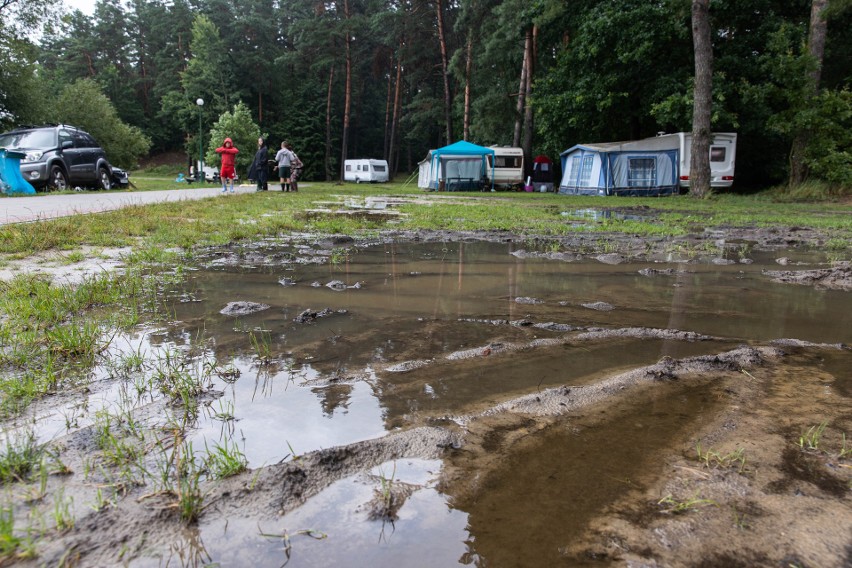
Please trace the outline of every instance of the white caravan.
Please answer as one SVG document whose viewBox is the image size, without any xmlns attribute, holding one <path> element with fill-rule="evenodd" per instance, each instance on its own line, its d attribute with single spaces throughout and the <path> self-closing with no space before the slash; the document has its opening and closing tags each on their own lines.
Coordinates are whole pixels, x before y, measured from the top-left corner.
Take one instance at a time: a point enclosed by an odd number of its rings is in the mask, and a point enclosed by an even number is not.
<svg viewBox="0 0 852 568">
<path fill-rule="evenodd" d="M 684 188 L 689 188 L 692 136 L 691 132 L 679 132 L 670 134 L 661 133 L 652 138 L 622 144 L 622 149 L 627 151 L 644 150 L 678 150 L 678 171 L 679 187 Z M 715 133 L 711 134 L 710 150 L 711 188 L 731 188 L 734 178 L 737 137 L 737 133 Z"/>
<path fill-rule="evenodd" d="M 389 170 L 387 160 L 367 159 L 347 159 L 344 164 L 344 177 L 342 181 L 360 183 L 389 182 Z"/>
<path fill-rule="evenodd" d="M 737 137 L 737 133 L 713 133 L 710 145 L 711 188 L 730 188 L 733 184 L 734 179 Z M 661 134 L 658 138 L 676 137 L 679 143 L 680 169 L 679 181 L 682 188 L 690 188 L 690 165 L 691 157 L 692 133 Z"/>
<path fill-rule="evenodd" d="M 491 156 L 488 156 L 488 162 L 487 175 L 495 188 L 500 188 L 505 189 L 509 188 L 520 189 L 524 184 L 524 158 L 523 149 L 516 147 L 489 146 L 495 151 L 493 164 Z M 493 180 L 491 175 L 493 165 Z"/>
</svg>

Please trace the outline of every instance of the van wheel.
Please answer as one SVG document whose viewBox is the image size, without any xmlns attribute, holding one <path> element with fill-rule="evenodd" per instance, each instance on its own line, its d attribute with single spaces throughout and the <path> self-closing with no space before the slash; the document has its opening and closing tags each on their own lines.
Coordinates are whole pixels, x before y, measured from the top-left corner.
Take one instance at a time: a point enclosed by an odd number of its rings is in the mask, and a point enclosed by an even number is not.
<svg viewBox="0 0 852 568">
<path fill-rule="evenodd" d="M 110 175 L 106 168 L 101 167 L 98 171 L 98 185 L 100 189 L 107 190 L 111 190 L 112 186 Z"/>
<path fill-rule="evenodd" d="M 63 169 L 57 165 L 51 167 L 48 185 L 50 189 L 58 191 L 65 191 L 68 187 L 67 177 Z"/>
</svg>

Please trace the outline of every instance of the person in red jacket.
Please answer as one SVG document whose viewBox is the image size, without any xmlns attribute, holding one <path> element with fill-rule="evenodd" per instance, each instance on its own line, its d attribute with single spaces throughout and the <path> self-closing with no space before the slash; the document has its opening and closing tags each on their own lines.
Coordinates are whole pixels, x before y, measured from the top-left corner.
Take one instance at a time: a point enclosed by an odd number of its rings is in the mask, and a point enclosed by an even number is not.
<svg viewBox="0 0 852 568">
<path fill-rule="evenodd" d="M 223 185 L 222 194 L 228 191 L 228 181 L 230 181 L 230 193 L 234 193 L 235 163 L 235 157 L 239 150 L 233 144 L 231 138 L 225 138 L 223 145 L 215 150 L 221 157 L 221 164 L 220 177 Z"/>
</svg>

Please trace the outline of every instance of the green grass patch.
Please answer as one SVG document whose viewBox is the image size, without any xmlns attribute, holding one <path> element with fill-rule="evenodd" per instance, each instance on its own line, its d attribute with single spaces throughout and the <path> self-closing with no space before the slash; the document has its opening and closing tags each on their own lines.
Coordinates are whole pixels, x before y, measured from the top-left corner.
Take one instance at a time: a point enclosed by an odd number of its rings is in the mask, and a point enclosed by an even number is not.
<svg viewBox="0 0 852 568">
<path fill-rule="evenodd" d="M 848 249 L 852 236 L 852 206 L 835 203 L 780 203 L 769 193 L 745 196 L 724 194 L 701 200 L 685 196 L 658 198 L 609 198 L 518 192 L 425 193 L 414 186 L 397 183 L 366 185 L 305 182 L 300 193 L 265 192 L 129 207 L 119 211 L 0 227 L 0 252 L 12 255 L 28 255 L 39 251 L 87 245 L 103 247 L 139 245 L 161 249 L 194 247 L 277 236 L 296 231 L 355 234 L 388 228 L 438 230 L 487 230 L 556 237 L 577 232 L 601 232 L 648 236 L 678 236 L 693 230 L 718 227 L 808 227 L 828 231 L 833 249 Z M 412 202 L 393 208 L 404 214 L 398 219 L 386 216 L 325 214 L 312 211 L 332 203 L 341 203 L 348 197 L 360 199 L 371 196 L 408 197 Z M 174 188 L 172 181 L 146 177 L 144 184 L 152 189 Z M 584 218 L 583 210 L 607 211 L 626 214 Z M 415 197 L 441 197 L 422 204 Z"/>
</svg>

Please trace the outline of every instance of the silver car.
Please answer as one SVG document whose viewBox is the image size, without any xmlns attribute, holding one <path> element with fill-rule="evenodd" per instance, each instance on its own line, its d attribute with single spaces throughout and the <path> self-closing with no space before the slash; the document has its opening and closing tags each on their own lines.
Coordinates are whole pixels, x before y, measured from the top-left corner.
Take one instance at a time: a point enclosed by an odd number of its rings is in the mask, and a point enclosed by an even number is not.
<svg viewBox="0 0 852 568">
<path fill-rule="evenodd" d="M 38 189 L 51 189 L 62 191 L 75 186 L 94 187 L 107 190 L 112 188 L 113 170 L 107 159 L 104 151 L 91 135 L 75 127 L 67 125 L 49 125 L 37 127 L 24 127 L 0 134 L 0 147 L 20 152 L 25 154 L 20 166 L 22 177 Z"/>
</svg>

